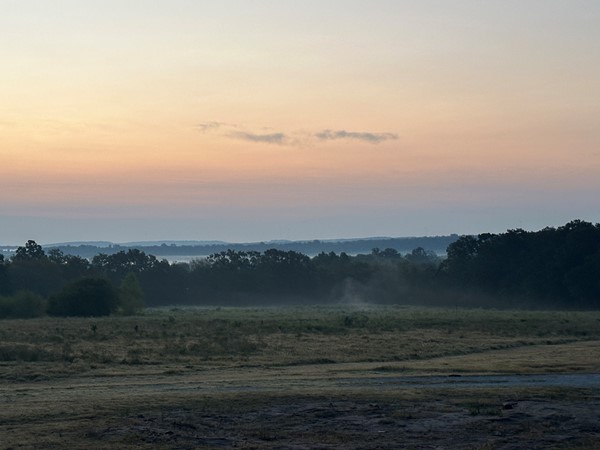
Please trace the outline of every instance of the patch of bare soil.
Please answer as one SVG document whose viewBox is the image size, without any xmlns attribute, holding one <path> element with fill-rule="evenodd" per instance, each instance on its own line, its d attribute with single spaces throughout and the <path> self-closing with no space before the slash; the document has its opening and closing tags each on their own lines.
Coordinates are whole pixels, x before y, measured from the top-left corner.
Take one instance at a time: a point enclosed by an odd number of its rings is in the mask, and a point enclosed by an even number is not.
<svg viewBox="0 0 600 450">
<path fill-rule="evenodd" d="M 100 446 L 121 446 L 125 443 L 141 446 L 181 449 L 212 448 L 279 449 L 485 449 L 509 450 L 520 449 L 600 448 L 600 399 L 561 401 L 532 399 L 507 401 L 500 404 L 461 403 L 451 400 L 372 402 L 366 400 L 296 398 L 287 401 L 280 399 L 260 408 L 242 408 L 225 412 L 181 410 L 175 409 L 152 414 L 142 414 L 128 417 L 122 422 L 87 434 Z"/>
</svg>

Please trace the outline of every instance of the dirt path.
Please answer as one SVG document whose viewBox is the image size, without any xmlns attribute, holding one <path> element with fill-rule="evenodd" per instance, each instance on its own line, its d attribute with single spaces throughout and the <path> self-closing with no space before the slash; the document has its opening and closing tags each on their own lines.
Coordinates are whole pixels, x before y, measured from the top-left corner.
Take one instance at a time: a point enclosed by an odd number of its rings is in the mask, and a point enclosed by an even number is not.
<svg viewBox="0 0 600 450">
<path fill-rule="evenodd" d="M 358 370 L 359 364 L 352 364 L 352 371 L 337 364 L 324 364 L 316 366 L 301 366 L 280 369 L 264 368 L 217 369 L 181 375 L 150 374 L 114 375 L 110 377 L 83 377 L 39 383 L 25 383 L 0 386 L 0 399 L 4 402 L 15 402 L 24 403 L 65 402 L 73 398 L 84 404 L 86 399 L 119 397 L 134 392 L 137 397 L 152 396 L 160 392 L 161 396 L 193 393 L 212 395 L 236 393 L 303 392 L 354 390 L 391 389 L 441 389 L 550 387 L 566 389 L 600 389 L 600 374 L 587 373 L 522 375 L 514 374 L 474 375 L 397 375 L 375 370 Z"/>
</svg>

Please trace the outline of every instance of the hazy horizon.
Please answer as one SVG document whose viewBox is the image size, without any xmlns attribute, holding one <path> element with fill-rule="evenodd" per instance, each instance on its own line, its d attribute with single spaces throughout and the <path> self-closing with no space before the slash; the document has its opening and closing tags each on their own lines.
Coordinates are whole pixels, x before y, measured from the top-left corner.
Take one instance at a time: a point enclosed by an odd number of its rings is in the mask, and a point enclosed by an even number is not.
<svg viewBox="0 0 600 450">
<path fill-rule="evenodd" d="M 600 3 L 592 0 L 506 0 L 442 2 L 438 0 L 309 1 L 127 1 L 4 1 L 0 23 L 0 49 L 3 56 L 0 85 L 0 244 L 20 244 L 30 238 L 42 243 L 73 241 L 223 240 L 233 242 L 463 234 L 559 226 L 575 218 L 600 223 Z"/>
<path fill-rule="evenodd" d="M 137 245 L 141 243 L 149 243 L 174 242 L 183 243 L 187 242 L 191 243 L 200 242 L 202 245 L 212 243 L 235 244 L 241 244 L 267 242 L 309 242 L 315 240 L 324 241 L 365 240 L 374 239 L 435 237 L 457 235 L 477 235 L 483 233 L 502 233 L 512 229 L 522 229 L 526 231 L 538 231 L 546 227 L 559 227 L 572 220 L 576 220 L 591 221 L 580 218 L 573 218 L 560 223 L 552 224 L 546 223 L 531 227 L 523 226 L 511 226 L 500 229 L 497 225 L 493 230 L 491 228 L 458 233 L 453 231 L 449 232 L 413 234 L 361 235 L 333 236 L 315 236 L 295 238 L 233 239 L 230 240 L 224 239 L 185 238 L 175 239 L 169 237 L 163 238 L 137 239 L 134 238 L 117 240 L 88 238 L 82 239 L 56 239 L 45 240 L 37 238 L 33 235 L 23 238 L 19 241 L 0 241 L 0 246 L 21 246 L 28 240 L 33 240 L 43 246 L 64 244 L 83 243 L 108 243 L 118 245 Z M 68 231 L 63 233 L 65 235 L 72 235 Z"/>
</svg>

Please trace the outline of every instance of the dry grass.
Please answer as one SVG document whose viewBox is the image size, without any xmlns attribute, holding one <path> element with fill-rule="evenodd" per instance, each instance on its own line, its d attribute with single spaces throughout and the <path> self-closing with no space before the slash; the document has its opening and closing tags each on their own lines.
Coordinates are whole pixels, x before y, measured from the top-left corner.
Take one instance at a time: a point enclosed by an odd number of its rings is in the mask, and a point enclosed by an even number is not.
<svg viewBox="0 0 600 450">
<path fill-rule="evenodd" d="M 271 309 L 236 309 L 155 311 L 139 317 L 90 319 L 40 319 L 0 321 L 0 363 L 18 363 L 19 367 L 49 363 L 56 366 L 50 373 L 61 372 L 67 374 L 123 365 L 189 365 L 236 364 L 287 365 L 311 362 L 410 361 L 545 344 L 550 345 L 600 339 L 600 313 L 530 312 L 508 312 L 473 310 L 426 310 L 403 308 L 388 308 L 359 311 L 327 308 Z"/>
<path fill-rule="evenodd" d="M 261 429 L 267 419 L 261 416 L 250 420 L 261 407 L 270 410 L 281 404 L 317 404 L 316 410 L 334 401 L 357 402 L 360 409 L 374 402 L 396 405 L 380 423 L 410 422 L 412 416 L 424 420 L 431 415 L 460 413 L 478 420 L 498 414 L 498 406 L 506 399 L 536 396 L 583 402 L 580 391 L 536 388 L 525 392 L 498 389 L 449 391 L 418 389 L 396 390 L 390 387 L 346 382 L 384 376 L 397 377 L 406 374 L 600 372 L 600 313 L 550 312 L 514 312 L 393 308 L 358 310 L 327 308 L 266 309 L 154 310 L 143 316 L 94 319 L 41 319 L 0 321 L 0 447 L 63 448 L 66 441 L 73 447 L 114 448 L 173 448 L 176 444 L 156 436 L 148 443 L 132 431 L 150 416 L 175 415 L 170 430 L 184 424 L 176 411 L 204 412 L 204 421 L 217 417 L 251 422 L 236 430 L 269 448 L 269 439 L 276 437 Z M 318 421 L 328 421 L 326 412 L 315 413 L 315 427 L 303 431 L 290 423 L 290 439 L 302 440 L 312 433 L 315 441 L 343 447 L 357 437 L 349 431 L 325 435 L 317 433 Z M 227 447 L 227 443 L 207 442 L 180 448 Z M 127 431 L 117 425 L 124 421 L 129 423 Z"/>
</svg>

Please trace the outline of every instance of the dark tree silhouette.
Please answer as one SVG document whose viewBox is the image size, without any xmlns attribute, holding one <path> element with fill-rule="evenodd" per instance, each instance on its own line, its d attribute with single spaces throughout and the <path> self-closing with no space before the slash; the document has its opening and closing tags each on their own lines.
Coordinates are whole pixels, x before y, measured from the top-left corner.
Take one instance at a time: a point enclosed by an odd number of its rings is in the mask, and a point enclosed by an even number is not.
<svg viewBox="0 0 600 450">
<path fill-rule="evenodd" d="M 116 310 L 118 303 L 118 294 L 116 290 L 109 281 L 99 278 L 88 278 L 76 281 L 68 285 L 59 293 L 51 297 L 49 301 L 48 312 L 50 315 L 61 316 L 80 316 L 84 317 L 93 316 L 104 316 L 109 315 Z"/>
<path fill-rule="evenodd" d="M 46 258 L 46 255 L 41 245 L 37 244 L 34 240 L 28 240 L 24 247 L 18 247 L 12 259 L 14 261 L 37 260 Z"/>
</svg>

